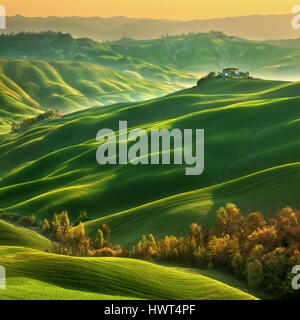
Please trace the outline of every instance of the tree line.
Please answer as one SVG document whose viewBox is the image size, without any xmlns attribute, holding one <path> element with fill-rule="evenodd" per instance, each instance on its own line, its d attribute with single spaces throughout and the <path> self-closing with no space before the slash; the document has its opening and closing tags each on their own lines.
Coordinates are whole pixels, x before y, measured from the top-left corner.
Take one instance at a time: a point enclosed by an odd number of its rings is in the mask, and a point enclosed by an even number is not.
<svg viewBox="0 0 300 320">
<path fill-rule="evenodd" d="M 93 257 L 114 256 L 160 261 L 196 267 L 201 269 L 220 270 L 233 275 L 247 283 L 249 288 L 263 292 L 271 297 L 282 298 L 299 298 L 299 291 L 293 290 L 291 285 L 292 277 L 291 270 L 296 265 L 300 265 L 300 212 L 289 207 L 284 208 L 273 218 L 266 219 L 260 212 L 253 212 L 244 217 L 239 209 L 235 204 L 229 203 L 218 210 L 215 223 L 215 228 L 204 230 L 200 224 L 195 223 L 191 224 L 190 229 L 185 236 L 177 237 L 173 235 L 167 236 L 161 239 L 157 238 L 153 235 L 143 235 L 141 240 L 130 249 L 123 246 L 110 243 L 111 230 L 107 224 L 101 224 L 93 238 L 87 236 L 84 223 L 88 218 L 86 212 L 81 212 L 74 226 L 70 221 L 67 210 L 55 215 L 49 221 L 45 219 L 42 223 L 37 223 L 34 215 L 30 217 L 21 217 L 17 219 L 17 215 L 4 214 L 0 210 L 0 218 L 7 219 L 13 219 L 26 226 L 31 225 L 40 228 L 40 231 L 52 240 L 52 246 L 46 251 L 58 254 Z"/>
<path fill-rule="evenodd" d="M 299 297 L 299 292 L 293 290 L 291 285 L 292 277 L 291 270 L 296 265 L 300 265 L 300 212 L 287 207 L 280 211 L 275 218 L 266 219 L 260 212 L 252 212 L 245 218 L 235 204 L 229 203 L 224 207 L 219 208 L 214 228 L 204 231 L 199 224 L 193 223 L 190 227 L 189 234 L 183 237 L 167 236 L 162 239 L 156 239 L 153 235 L 143 236 L 141 241 L 132 249 L 135 257 L 178 263 L 183 263 L 203 269 L 218 269 L 234 275 L 238 278 L 247 282 L 250 288 L 264 292 L 273 297 Z"/>
<path fill-rule="evenodd" d="M 28 117 L 24 119 L 20 122 L 12 122 L 11 127 L 11 133 L 13 133 L 25 130 L 31 126 L 45 119 L 50 118 L 59 118 L 63 115 L 59 110 L 53 111 L 54 110 L 49 110 L 36 116 L 30 117 Z"/>
</svg>

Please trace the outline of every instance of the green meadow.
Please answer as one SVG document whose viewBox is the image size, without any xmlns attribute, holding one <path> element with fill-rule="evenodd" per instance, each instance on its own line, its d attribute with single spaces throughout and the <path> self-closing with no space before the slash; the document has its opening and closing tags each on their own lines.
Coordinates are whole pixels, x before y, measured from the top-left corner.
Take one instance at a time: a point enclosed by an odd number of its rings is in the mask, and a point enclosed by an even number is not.
<svg viewBox="0 0 300 320">
<path fill-rule="evenodd" d="M 300 147 L 299 140 L 300 82 L 257 79 L 216 79 L 203 82 L 197 86 L 194 74 L 215 71 L 233 65 L 242 69 L 276 79 L 295 77 L 299 70 L 299 47 L 292 41 L 250 41 L 217 33 L 184 35 L 144 41 L 137 41 L 125 38 L 119 41 L 100 43 L 87 39 L 76 39 L 60 33 L 0 35 L 0 212 L 26 217 L 35 216 L 38 222 L 50 218 L 56 213 L 67 210 L 72 223 L 76 222 L 80 212 L 86 211 L 89 219 L 85 223 L 86 234 L 93 239 L 101 224 L 107 224 L 111 230 L 111 243 L 131 248 L 146 234 L 153 234 L 156 239 L 170 235 L 187 236 L 191 223 L 199 223 L 205 230 L 214 226 L 218 209 L 228 203 L 235 203 L 245 215 L 258 210 L 268 218 L 274 217 L 280 209 L 289 206 L 299 211 Z M 76 257 L 50 253 L 51 241 L 40 233 L 39 226 L 24 228 L 17 222 L 0 220 L 0 264 L 7 269 L 7 290 L 0 291 L 0 299 L 193 299 L 256 299 L 257 294 L 250 293 L 239 281 L 216 270 L 198 270 L 120 257 Z M 119 124 L 121 120 L 128 122 L 128 130 L 143 128 L 150 135 L 151 129 L 205 129 L 205 157 L 204 172 L 197 176 L 187 176 L 184 171 L 190 165 L 143 165 L 121 164 L 100 166 L 96 160 L 96 152 L 100 145 L 96 140 L 97 131 L 107 128 L 114 130 L 119 138 Z M 39 115 L 50 109 L 62 111 L 62 117 L 40 120 L 17 132 L 11 132 L 11 124 Z M 172 159 L 175 151 L 171 144 Z M 146 156 L 151 157 L 151 149 Z"/>
<path fill-rule="evenodd" d="M 86 228 L 94 232 L 100 223 L 107 222 L 112 228 L 114 240 L 125 244 L 135 242 L 146 232 L 151 232 L 158 237 L 167 234 L 179 235 L 186 232 L 191 223 L 196 222 L 209 227 L 213 224 L 217 209 L 226 202 L 236 202 L 246 213 L 255 208 L 270 216 L 279 208 L 287 206 L 299 207 L 299 143 L 297 136 L 299 129 L 299 83 L 257 80 L 215 80 L 201 86 L 177 92 L 164 97 L 138 103 L 126 103 L 88 109 L 66 115 L 59 119 L 44 120 L 18 135 L 8 135 L 0 147 L 0 165 L 2 178 L 0 182 L 0 203 L 3 211 L 23 215 L 35 214 L 40 220 L 62 210 L 68 210 L 71 218 L 75 219 L 81 211 L 87 211 L 90 220 Z M 205 128 L 205 168 L 202 176 L 186 176 L 184 165 L 113 165 L 99 166 L 95 157 L 99 144 L 95 138 L 98 130 L 104 128 L 118 130 L 119 119 L 127 119 L 130 129 L 140 127 L 149 130 L 156 128 Z"/>
<path fill-rule="evenodd" d="M 110 300 L 127 299 L 141 299 L 164 300 L 172 299 L 179 300 L 193 299 L 202 300 L 223 300 L 227 299 L 238 300 L 251 300 L 256 299 L 252 295 L 208 277 L 172 268 L 138 260 L 119 258 L 81 258 L 61 256 L 47 253 L 40 251 L 11 246 L 1 246 L 0 251 L 0 264 L 7 269 L 7 290 L 0 292 L 0 299 L 29 299 L 46 300 L 93 299 Z"/>
<path fill-rule="evenodd" d="M 218 272 L 210 273 L 208 278 L 205 274 L 196 273 L 192 270 L 175 268 L 171 266 L 164 266 L 139 260 L 123 258 L 82 258 L 57 255 L 45 252 L 49 249 L 51 243 L 48 239 L 33 230 L 12 225 L 0 219 L 0 265 L 6 267 L 6 290 L 0 290 L 0 300 L 132 300 L 148 299 L 155 300 L 166 300 L 170 299 L 183 300 L 188 299 L 207 300 L 252 300 L 256 299 L 252 294 L 248 293 L 246 288 L 240 289 L 240 283 Z"/>
<path fill-rule="evenodd" d="M 42 236 L 36 232 L 27 228 L 16 226 L 2 220 L 0 220 L 0 245 L 20 246 L 24 247 L 33 248 L 39 250 L 44 250 L 48 249 L 51 244 L 50 240 Z"/>
</svg>

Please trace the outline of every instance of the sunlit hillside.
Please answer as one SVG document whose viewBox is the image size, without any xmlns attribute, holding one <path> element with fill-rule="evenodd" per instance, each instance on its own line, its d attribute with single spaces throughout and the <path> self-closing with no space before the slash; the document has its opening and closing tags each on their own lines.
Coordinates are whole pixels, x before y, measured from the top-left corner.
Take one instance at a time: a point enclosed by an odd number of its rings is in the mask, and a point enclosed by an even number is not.
<svg viewBox="0 0 300 320">
<path fill-rule="evenodd" d="M 20 134 L 7 136 L 0 146 L 0 165 L 2 179 L 0 183 L 0 206 L 4 211 L 27 215 L 35 214 L 39 220 L 65 208 L 74 220 L 80 211 L 86 210 L 91 220 L 86 226 L 93 231 L 103 220 L 111 225 L 116 240 L 124 243 L 133 242 L 149 231 L 157 235 L 180 234 L 186 231 L 190 223 L 197 221 L 204 225 L 212 225 L 218 207 L 229 201 L 237 203 L 245 212 L 254 208 L 270 215 L 276 210 L 287 205 L 299 207 L 299 142 L 297 138 L 299 130 L 299 82 L 292 83 L 257 80 L 213 80 L 199 86 L 160 98 L 140 103 L 126 103 L 80 111 L 57 119 L 44 120 Z M 100 166 L 96 161 L 96 151 L 99 144 L 95 141 L 98 129 L 107 128 L 118 130 L 119 119 L 128 120 L 129 129 L 139 127 L 149 130 L 155 128 L 205 128 L 205 170 L 201 176 L 185 176 L 185 165 L 114 165 Z"/>
<path fill-rule="evenodd" d="M 139 79 L 130 76 L 124 73 L 115 71 L 102 66 L 89 63 L 79 62 L 62 62 L 34 60 L 14 59 L 0 59 L 0 100 L 1 106 L 0 133 L 4 133 L 9 132 L 12 121 L 22 121 L 24 118 L 34 116 L 48 109 L 59 110 L 64 114 L 92 107 L 99 107 L 120 102 L 133 101 L 141 101 L 164 95 L 179 89 L 179 86 Z"/>
</svg>

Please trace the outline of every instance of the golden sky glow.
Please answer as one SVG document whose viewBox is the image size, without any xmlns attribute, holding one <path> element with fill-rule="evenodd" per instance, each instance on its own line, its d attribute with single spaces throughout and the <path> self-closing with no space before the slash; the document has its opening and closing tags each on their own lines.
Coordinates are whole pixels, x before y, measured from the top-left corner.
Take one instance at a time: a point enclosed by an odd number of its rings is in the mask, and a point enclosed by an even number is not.
<svg viewBox="0 0 300 320">
<path fill-rule="evenodd" d="M 18 14 L 29 16 L 81 16 L 85 17 L 98 16 L 104 17 L 119 16 L 125 16 L 139 18 L 161 18 L 187 20 L 216 18 L 230 16 L 235 16 L 259 14 L 284 14 L 291 13 L 292 7 L 300 3 L 300 0 L 0 0 L 0 4 L 6 6 L 7 15 L 11 16 Z"/>
</svg>

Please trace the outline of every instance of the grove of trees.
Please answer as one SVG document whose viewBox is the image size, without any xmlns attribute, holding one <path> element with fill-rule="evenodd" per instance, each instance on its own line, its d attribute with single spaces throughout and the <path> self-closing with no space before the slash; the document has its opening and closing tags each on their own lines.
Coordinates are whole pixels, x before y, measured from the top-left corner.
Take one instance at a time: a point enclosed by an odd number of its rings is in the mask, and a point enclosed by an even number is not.
<svg viewBox="0 0 300 320">
<path fill-rule="evenodd" d="M 63 115 L 62 114 L 59 110 L 53 111 L 54 110 L 49 110 L 45 112 L 33 117 L 29 117 L 22 120 L 22 122 L 12 122 L 11 127 L 11 131 L 12 133 L 24 130 L 37 123 L 38 122 L 48 118 L 59 118 Z"/>
<path fill-rule="evenodd" d="M 275 218 L 266 219 L 260 212 L 252 212 L 245 218 L 235 204 L 229 203 L 219 209 L 216 219 L 216 228 L 204 231 L 200 225 L 193 223 L 188 234 L 184 237 L 167 236 L 162 239 L 156 239 L 153 235 L 143 236 L 141 241 L 134 247 L 133 252 L 134 257 L 166 261 L 194 266 L 203 269 L 217 269 L 230 273 L 247 282 L 250 288 L 264 292 L 273 297 L 300 297 L 300 292 L 293 290 L 291 284 L 292 276 L 291 271 L 294 265 L 300 265 L 300 212 L 288 207 L 281 210 Z"/>
<path fill-rule="evenodd" d="M 250 288 L 263 293 L 272 298 L 300 298 L 300 290 L 293 290 L 291 285 L 292 277 L 291 269 L 296 265 L 300 265 L 300 212 L 289 207 L 282 209 L 275 217 L 267 219 L 259 212 L 252 212 L 244 217 L 239 209 L 235 204 L 229 203 L 219 209 L 216 217 L 215 228 L 204 230 L 201 225 L 195 223 L 191 224 L 190 229 L 185 236 L 177 237 L 173 235 L 168 235 L 160 239 L 151 235 L 143 235 L 141 239 L 131 250 L 123 246 L 109 243 L 111 232 L 109 226 L 105 224 L 100 225 L 94 237 L 89 237 L 86 233 L 84 222 L 88 220 L 87 212 L 81 212 L 75 225 L 71 224 L 67 210 L 55 215 L 48 220 L 38 223 L 34 215 L 27 217 L 19 217 L 18 215 L 5 213 L 0 210 L 0 218 L 13 221 L 27 227 L 39 228 L 42 233 L 52 240 L 52 245 L 48 252 L 65 255 L 95 257 L 118 256 L 167 262 L 177 264 L 191 266 L 202 269 L 219 270 L 229 273 L 246 282 Z"/>
</svg>

